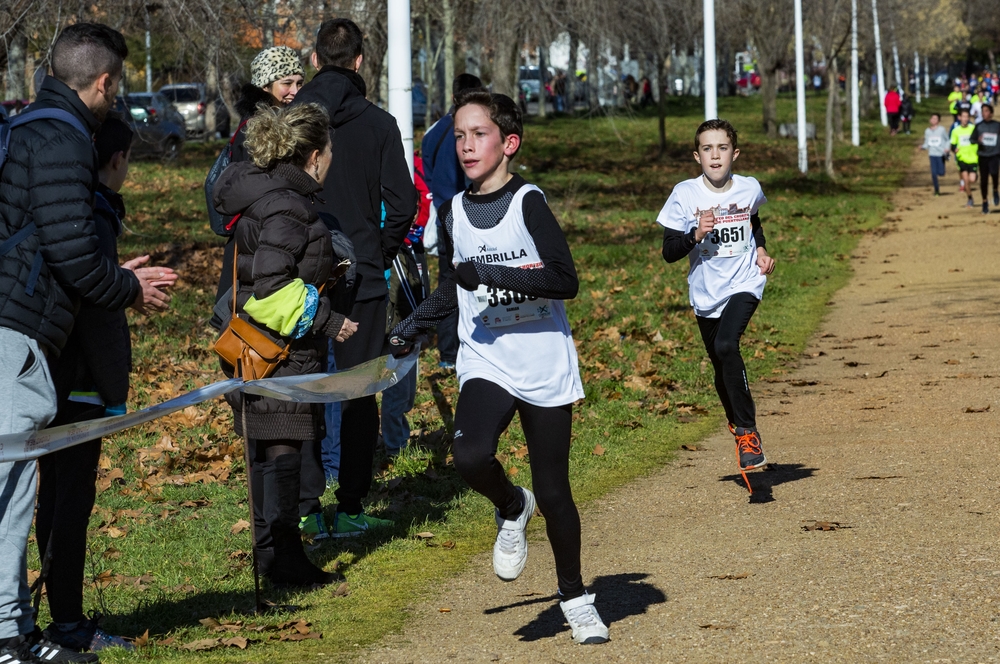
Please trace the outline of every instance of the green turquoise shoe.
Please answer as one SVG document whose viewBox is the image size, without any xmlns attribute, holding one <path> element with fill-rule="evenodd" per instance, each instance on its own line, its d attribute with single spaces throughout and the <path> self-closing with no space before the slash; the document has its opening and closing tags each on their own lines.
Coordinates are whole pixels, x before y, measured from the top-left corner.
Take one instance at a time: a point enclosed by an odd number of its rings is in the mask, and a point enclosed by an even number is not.
<svg viewBox="0 0 1000 664">
<path fill-rule="evenodd" d="M 311 514 L 300 518 L 299 528 L 302 535 L 315 541 L 325 539 L 330 536 L 323 514 L 321 512 Z"/>
<path fill-rule="evenodd" d="M 334 518 L 332 526 L 329 531 L 330 536 L 336 538 L 351 537 L 358 536 L 369 530 L 392 527 L 395 523 L 390 520 L 376 518 L 368 515 L 362 512 L 356 515 L 349 515 L 345 513 L 337 512 Z"/>
</svg>

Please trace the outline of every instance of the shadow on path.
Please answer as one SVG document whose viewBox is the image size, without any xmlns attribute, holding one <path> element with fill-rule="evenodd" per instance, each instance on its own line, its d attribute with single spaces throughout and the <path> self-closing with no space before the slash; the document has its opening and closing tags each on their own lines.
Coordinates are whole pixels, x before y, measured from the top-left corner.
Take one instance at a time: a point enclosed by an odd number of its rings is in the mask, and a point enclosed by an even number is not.
<svg viewBox="0 0 1000 664">
<path fill-rule="evenodd" d="M 818 469 L 805 467 L 804 464 L 769 464 L 763 471 L 750 473 L 748 475 L 753 491 L 749 501 L 752 504 L 767 503 L 775 501 L 772 490 L 774 486 L 807 478 L 812 477 Z M 747 488 L 742 477 L 739 473 L 720 477 L 719 482 L 733 482 L 743 489 Z"/>
<path fill-rule="evenodd" d="M 605 624 L 609 626 L 631 616 L 644 614 L 651 605 L 667 602 L 667 596 L 653 585 L 642 581 L 650 575 L 643 573 L 627 573 L 597 577 L 588 591 L 597 597 L 596 605 Z M 523 641 L 529 642 L 555 636 L 568 630 L 561 608 L 556 603 L 543 610 L 530 622 L 513 632 Z M 484 613 L 490 615 L 504 612 L 509 609 L 538 603 L 558 601 L 557 594 L 545 597 L 538 597 L 488 609 Z"/>
</svg>

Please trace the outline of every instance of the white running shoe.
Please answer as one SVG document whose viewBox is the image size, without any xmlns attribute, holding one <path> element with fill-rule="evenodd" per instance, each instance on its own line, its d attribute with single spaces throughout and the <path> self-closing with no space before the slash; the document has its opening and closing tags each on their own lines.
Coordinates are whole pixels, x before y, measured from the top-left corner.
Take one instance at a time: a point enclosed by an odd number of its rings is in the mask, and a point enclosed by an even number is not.
<svg viewBox="0 0 1000 664">
<path fill-rule="evenodd" d="M 582 596 L 560 603 L 560 607 L 572 631 L 572 638 L 576 643 L 584 645 L 606 643 L 609 639 L 609 631 L 607 627 L 602 621 L 594 605 L 596 596 L 585 592 Z"/>
<path fill-rule="evenodd" d="M 495 517 L 498 528 L 498 532 L 493 551 L 493 564 L 496 575 L 504 581 L 512 581 L 518 578 L 522 572 L 527 561 L 528 547 L 525 533 L 527 525 L 534 513 L 536 504 L 533 493 L 527 489 L 519 487 L 524 496 L 524 509 L 515 521 L 504 520 L 496 511 Z"/>
</svg>

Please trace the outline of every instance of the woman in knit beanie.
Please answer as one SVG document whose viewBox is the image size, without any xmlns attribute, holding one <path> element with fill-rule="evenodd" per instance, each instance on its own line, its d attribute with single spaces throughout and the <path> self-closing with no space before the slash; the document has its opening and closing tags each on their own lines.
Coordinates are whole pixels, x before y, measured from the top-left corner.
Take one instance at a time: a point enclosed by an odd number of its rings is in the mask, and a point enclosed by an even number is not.
<svg viewBox="0 0 1000 664">
<path fill-rule="evenodd" d="M 269 92 L 278 103 L 286 105 L 290 103 L 304 83 L 304 71 L 298 53 L 289 47 L 285 46 L 276 46 L 261 51 L 251 63 L 251 85 Z"/>
</svg>

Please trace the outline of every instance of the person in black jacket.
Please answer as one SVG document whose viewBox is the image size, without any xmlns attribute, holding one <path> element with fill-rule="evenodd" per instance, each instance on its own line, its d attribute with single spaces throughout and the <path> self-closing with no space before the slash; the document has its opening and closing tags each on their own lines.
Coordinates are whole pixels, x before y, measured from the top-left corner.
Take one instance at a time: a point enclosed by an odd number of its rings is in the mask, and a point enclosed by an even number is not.
<svg viewBox="0 0 1000 664">
<path fill-rule="evenodd" d="M 406 162 L 400 131 L 393 117 L 365 99 L 366 85 L 357 72 L 363 59 L 363 35 L 357 25 L 348 19 L 334 19 L 321 24 L 311 62 L 320 71 L 298 94 L 294 103 L 318 103 L 329 111 L 331 127 L 336 130 L 333 139 L 333 159 L 319 206 L 329 227 L 344 232 L 353 243 L 358 263 L 354 288 L 340 310 L 350 311 L 350 318 L 359 324 L 361 332 L 334 349 L 337 369 L 347 369 L 384 354 L 388 284 L 386 276 L 417 212 L 417 195 Z M 375 396 L 342 402 L 341 445 L 337 515 L 330 527 L 332 536 L 350 536 L 389 522 L 364 515 L 362 502 L 371 487 L 373 459 L 379 430 L 379 415 Z M 381 215 L 383 203 L 385 210 L 384 224 Z"/>
<path fill-rule="evenodd" d="M 258 110 L 261 105 L 279 107 L 289 104 L 303 85 L 304 72 L 297 53 L 287 46 L 278 46 L 262 50 L 251 63 L 251 81 L 242 86 L 236 108 L 241 119 L 232 141 L 231 162 L 245 161 L 249 159 L 244 146 L 247 122 Z M 223 263 L 216 295 L 216 302 L 220 301 L 232 286 L 232 263 L 234 252 L 234 241 L 231 235 L 224 248 Z M 210 324 L 217 330 L 222 328 L 223 322 L 218 315 L 213 315 Z"/>
<path fill-rule="evenodd" d="M 102 631 L 96 619 L 85 617 L 82 604 L 88 521 L 95 502 L 97 471 L 102 445 L 100 438 L 47 454 L 38 460 L 39 480 L 36 532 L 40 560 L 46 561 L 45 584 L 52 622 L 44 633 L 52 641 L 74 650 L 96 652 L 108 647 L 133 647 L 127 641 Z M 58 402 L 55 426 L 126 413 L 131 365 L 131 343 L 126 313 L 83 304 L 62 354 L 51 364 Z M 122 234 L 125 206 L 119 192 L 127 176 L 133 132 L 125 122 L 115 116 L 107 118 L 95 136 L 100 181 L 95 192 L 94 220 L 102 254 L 118 264 L 117 238 Z M 124 264 L 145 276 L 156 286 L 171 286 L 178 277 L 170 268 L 138 267 L 150 259 L 146 255 Z"/>
<path fill-rule="evenodd" d="M 259 111 L 247 124 L 247 150 L 252 160 L 230 164 L 214 187 L 213 197 L 217 210 L 224 215 L 242 215 L 236 228 L 237 266 L 237 314 L 247 318 L 263 334 L 291 351 L 277 367 L 273 377 L 316 373 L 322 369 L 327 351 L 327 338 L 346 341 L 359 326 L 332 310 L 327 285 L 333 274 L 334 253 L 330 233 L 317 215 L 317 198 L 330 165 L 330 142 L 327 113 L 316 104 Z M 261 570 L 276 584 L 302 586 L 330 583 L 335 577 L 312 564 L 305 556 L 299 532 L 299 504 L 301 480 L 301 454 L 305 441 L 317 441 L 324 432 L 322 405 L 233 393 L 226 397 L 234 412 L 235 431 L 246 439 L 251 458 L 251 473 L 259 472 L 263 478 L 260 502 L 271 540 L 270 546 L 255 542 Z M 224 363 L 224 371 L 232 377 L 235 368 Z"/>
<path fill-rule="evenodd" d="M 8 155 L 0 177 L 0 244 L 10 239 L 15 246 L 0 257 L 0 394 L 6 394 L 13 409 L 0 415 L 0 434 L 29 431 L 44 427 L 56 414 L 56 396 L 46 358 L 55 359 L 65 345 L 81 301 L 115 312 L 131 306 L 141 311 L 166 307 L 170 298 L 130 269 L 122 268 L 100 252 L 92 208 L 97 182 L 96 157 L 91 139 L 65 121 L 37 120 L 11 131 Z M 97 661 L 94 654 L 77 655 L 47 640 L 36 628 L 27 586 L 25 552 L 35 501 L 35 460 L 0 463 L 0 494 L 5 495 L 0 514 L 0 572 L 0 656 L 28 661 L 44 650 L 47 661 Z M 52 48 L 52 77 L 46 77 L 32 109 L 56 108 L 68 112 L 93 134 L 109 110 L 118 89 L 127 48 L 123 35 L 100 24 L 78 23 L 63 29 Z"/>
</svg>

